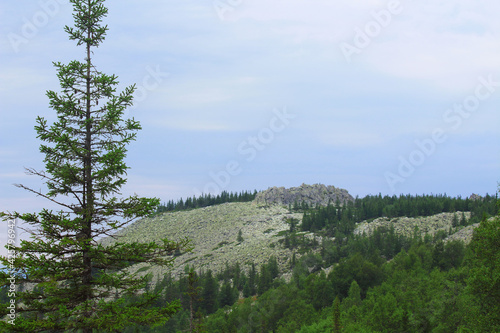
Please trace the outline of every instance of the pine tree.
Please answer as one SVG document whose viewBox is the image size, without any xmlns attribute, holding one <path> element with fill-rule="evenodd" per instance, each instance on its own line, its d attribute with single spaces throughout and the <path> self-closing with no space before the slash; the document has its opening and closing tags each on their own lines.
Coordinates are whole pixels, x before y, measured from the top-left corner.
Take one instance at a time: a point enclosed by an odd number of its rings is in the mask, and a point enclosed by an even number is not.
<svg viewBox="0 0 500 333">
<path fill-rule="evenodd" d="M 252 291 L 250 287 L 249 281 L 247 281 L 244 283 L 243 290 L 243 297 L 246 298 L 252 296 Z"/>
<path fill-rule="evenodd" d="M 463 211 L 461 217 L 459 224 L 462 226 L 467 226 L 468 222 L 467 224 L 467 218 L 466 220 L 465 214 Z"/>
<path fill-rule="evenodd" d="M 285 233 L 284 244 L 284 248 L 288 249 L 288 247 L 289 249 L 291 245 L 290 244 L 290 238 L 287 233 L 286 235 Z"/>
<path fill-rule="evenodd" d="M 108 27 L 101 24 L 108 12 L 103 0 L 70 0 L 74 8 L 75 27 L 64 27 L 70 39 L 86 49 L 84 62 L 72 61 L 66 65 L 55 61 L 62 92 L 47 91 L 50 107 L 57 112 L 57 120 L 51 125 L 42 117 L 37 118 L 36 133 L 42 144 L 39 149 L 45 156 L 45 172 L 27 168 L 27 174 L 40 176 L 47 186 L 47 191 L 37 190 L 21 185 L 16 185 L 61 206 L 60 212 L 44 209 L 39 213 L 0 213 L 4 220 L 17 218 L 24 221 L 25 228 L 32 236 L 31 240 L 22 242 L 15 249 L 17 256 L 12 266 L 16 271 L 16 283 L 32 286 L 17 294 L 18 314 L 15 325 L 6 327 L 12 331 L 28 332 L 77 330 L 87 333 L 96 328 L 107 331 L 121 331 L 126 327 L 136 324 L 161 324 L 179 309 L 178 303 L 171 303 L 160 309 L 149 307 L 158 296 L 144 291 L 149 280 L 125 269 L 138 262 L 169 266 L 172 260 L 166 257 L 179 248 L 186 246 L 187 242 L 175 243 L 165 239 L 160 243 L 119 243 L 119 239 L 109 246 L 97 241 L 101 236 L 108 236 L 135 219 L 155 212 L 160 200 L 153 198 L 141 198 L 136 195 L 126 198 L 116 198 L 126 181 L 126 146 L 136 138 L 136 132 L 142 128 L 135 119 L 123 119 L 125 109 L 131 105 L 135 86 L 126 87 L 123 92 L 116 94 L 117 79 L 116 75 L 106 75 L 95 68 L 92 58 L 94 51 L 104 40 Z M 0 273 L 0 285 L 8 284 L 6 273 Z M 5 265 L 7 259 L 2 256 L 1 261 Z M 6 314 L 3 305 L 0 316 Z M 142 297 L 130 297 L 141 293 Z"/>
<path fill-rule="evenodd" d="M 235 289 L 240 290 L 241 290 L 243 286 L 241 282 L 242 278 L 241 269 L 240 265 L 237 261 L 233 268 L 232 278 L 233 280 L 233 285 Z"/>
<path fill-rule="evenodd" d="M 200 301 L 199 295 L 200 293 L 201 287 L 198 286 L 198 278 L 196 272 L 191 268 L 188 273 L 188 290 L 185 294 L 189 297 L 190 323 L 190 332 L 195 332 L 195 303 Z"/>
<path fill-rule="evenodd" d="M 278 277 L 279 273 L 279 267 L 275 256 L 271 256 L 267 264 L 270 275 L 272 279 Z"/>
<path fill-rule="evenodd" d="M 219 297 L 219 306 L 222 307 L 233 304 L 235 299 L 233 289 L 229 281 L 225 281 L 220 290 Z"/>
<path fill-rule="evenodd" d="M 241 228 L 238 233 L 237 240 L 238 243 L 240 243 L 244 241 L 243 236 L 242 238 L 242 233 Z"/>
<path fill-rule="evenodd" d="M 288 230 L 292 233 L 295 232 L 297 221 L 293 218 L 289 219 L 288 221 L 290 225 L 290 229 Z"/>
<path fill-rule="evenodd" d="M 292 258 L 290 262 L 290 269 L 293 269 L 295 267 L 296 263 L 296 254 L 297 253 L 293 252 Z"/>
<path fill-rule="evenodd" d="M 452 220 L 452 227 L 457 227 L 459 224 L 458 216 L 456 212 L 454 212 Z"/>
<path fill-rule="evenodd" d="M 333 306 L 333 332 L 337 333 L 341 333 L 342 332 L 341 319 L 340 302 L 338 296 L 335 299 Z"/>
<path fill-rule="evenodd" d="M 252 263 L 248 275 L 248 282 L 250 290 L 250 295 L 255 295 L 257 291 L 256 290 L 256 286 L 258 278 L 258 276 L 255 265 L 256 264 Z"/>
<path fill-rule="evenodd" d="M 210 314 L 214 312 L 217 308 L 217 301 L 219 290 L 218 284 L 216 280 L 213 276 L 211 270 L 209 270 L 204 278 L 202 293 L 202 306 L 204 309 L 206 314 Z"/>
<path fill-rule="evenodd" d="M 342 301 L 342 305 L 346 310 L 352 308 L 350 307 L 357 306 L 357 307 L 361 306 L 361 289 L 358 284 L 355 280 L 353 280 L 350 286 L 348 293 L 348 297 L 346 298 Z"/>
<path fill-rule="evenodd" d="M 261 295 L 271 287 L 272 281 L 272 276 L 269 268 L 268 265 L 262 265 L 261 268 L 259 276 L 258 288 L 257 292 L 260 296 Z"/>
</svg>

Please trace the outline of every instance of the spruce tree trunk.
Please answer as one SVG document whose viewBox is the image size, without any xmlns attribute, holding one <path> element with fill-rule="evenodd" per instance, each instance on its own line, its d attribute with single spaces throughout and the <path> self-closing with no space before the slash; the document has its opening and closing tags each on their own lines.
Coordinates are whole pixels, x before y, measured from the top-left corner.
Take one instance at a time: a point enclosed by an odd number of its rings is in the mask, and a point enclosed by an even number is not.
<svg viewBox="0 0 500 333">
<path fill-rule="evenodd" d="M 91 29 L 88 29 L 87 36 L 88 40 L 86 44 L 87 57 L 86 90 L 85 94 L 86 104 L 86 116 L 85 114 L 86 128 L 85 145 L 86 155 L 84 159 L 84 193 L 83 197 L 85 201 L 84 214 L 84 224 L 82 227 L 82 233 L 85 237 L 82 246 L 83 268 L 84 266 L 82 281 L 84 293 L 82 302 L 87 302 L 91 300 L 92 294 L 92 261 L 90 255 L 90 250 L 92 234 L 93 204 L 92 172 L 92 143 L 91 101 L 91 48 L 90 41 L 92 37 Z M 92 316 L 92 310 L 87 307 L 85 315 L 87 318 Z M 92 16 L 91 7 L 91 0 L 88 0 L 88 16 Z M 82 333 L 92 333 L 92 328 L 84 328 Z"/>
</svg>

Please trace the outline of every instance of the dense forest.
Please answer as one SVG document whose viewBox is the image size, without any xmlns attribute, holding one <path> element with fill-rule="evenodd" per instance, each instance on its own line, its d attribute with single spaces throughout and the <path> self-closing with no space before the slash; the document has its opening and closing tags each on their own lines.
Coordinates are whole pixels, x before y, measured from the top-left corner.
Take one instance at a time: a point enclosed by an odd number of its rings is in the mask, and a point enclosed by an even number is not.
<svg viewBox="0 0 500 333">
<path fill-rule="evenodd" d="M 217 195 L 205 194 L 198 196 L 189 197 L 184 200 L 182 198 L 177 201 L 171 200 L 158 206 L 156 213 L 170 212 L 175 211 L 180 211 L 184 210 L 200 208 L 224 203 L 237 202 L 246 202 L 254 200 L 257 193 L 256 189 L 254 192 L 247 191 L 243 191 L 239 193 L 236 193 L 224 191 Z"/>
<path fill-rule="evenodd" d="M 305 211 L 301 228 L 305 231 L 318 231 L 325 228 L 332 237 L 336 234 L 342 236 L 348 235 L 354 228 L 355 223 L 380 217 L 406 217 L 429 216 L 444 212 L 471 212 L 471 218 L 468 224 L 478 223 L 482 218 L 484 214 L 491 216 L 495 215 L 497 210 L 497 196 L 486 195 L 480 199 L 461 198 L 461 197 L 454 198 L 444 195 L 412 195 L 386 196 L 378 195 L 376 196 L 367 196 L 363 198 L 357 198 L 353 201 L 342 205 L 338 202 L 324 207 L 318 207 L 311 209 L 303 204 L 295 204 L 292 209 Z M 463 218 L 459 223 L 465 225 Z"/>
<path fill-rule="evenodd" d="M 499 252 L 500 232 L 498 218 L 490 218 L 498 213 L 497 197 L 487 196 L 475 200 L 440 196 L 413 196 L 385 197 L 379 196 L 367 196 L 345 205 L 334 204 L 310 209 L 301 205 L 294 205 L 296 209 L 304 209 L 304 223 L 300 225 L 290 219 L 290 228 L 280 244 L 293 250 L 293 256 L 287 260 L 286 267 L 280 273 L 276 258 L 271 257 L 268 263 L 258 268 L 252 263 L 228 263 L 222 272 L 203 271 L 186 265 L 184 275 L 179 278 L 167 275 L 152 289 L 160 295 L 155 306 L 178 300 L 181 309 L 171 320 L 161 327 L 131 327 L 126 332 L 304 332 L 494 332 L 500 330 L 500 256 Z M 368 236 L 353 235 L 354 222 L 385 216 L 413 216 L 430 215 L 442 212 L 459 212 L 472 211 L 470 220 L 458 214 L 452 232 L 472 223 L 481 222 L 469 246 L 458 240 L 445 242 L 448 232 L 439 232 L 432 236 L 416 233 L 410 236 L 397 235 L 392 228 L 380 228 Z M 323 237 L 320 244 L 303 237 L 304 230 L 327 236 L 333 234 L 337 237 Z"/>
</svg>

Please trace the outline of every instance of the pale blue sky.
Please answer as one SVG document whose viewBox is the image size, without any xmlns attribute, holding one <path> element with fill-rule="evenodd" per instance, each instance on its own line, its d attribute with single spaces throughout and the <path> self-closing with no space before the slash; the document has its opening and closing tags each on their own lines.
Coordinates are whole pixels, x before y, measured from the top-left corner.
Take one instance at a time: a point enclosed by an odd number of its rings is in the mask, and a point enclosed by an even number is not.
<svg viewBox="0 0 500 333">
<path fill-rule="evenodd" d="M 247 0 L 159 1 L 108 0 L 109 15 L 105 22 L 110 28 L 106 42 L 95 51 L 94 60 L 101 72 L 119 75 L 122 88 L 135 82 L 141 87 L 130 115 L 141 121 L 143 129 L 129 149 L 127 161 L 131 169 L 124 193 L 158 197 L 165 201 L 209 191 L 262 190 L 272 186 L 297 186 L 303 183 L 320 183 L 346 188 L 352 195 L 415 193 L 443 193 L 466 196 L 472 193 L 495 193 L 500 169 L 500 20 L 500 2 L 482 0 L 406 1 Z M 34 127 L 37 114 L 54 120 L 54 111 L 49 109 L 45 91 L 59 88 L 52 61 L 83 60 L 84 50 L 67 39 L 62 26 L 72 23 L 71 6 L 64 0 L 4 1 L 0 4 L 0 109 L 0 210 L 39 211 L 47 202 L 11 185 L 18 182 L 43 189 L 40 180 L 23 175 L 23 167 L 44 168 Z"/>
</svg>

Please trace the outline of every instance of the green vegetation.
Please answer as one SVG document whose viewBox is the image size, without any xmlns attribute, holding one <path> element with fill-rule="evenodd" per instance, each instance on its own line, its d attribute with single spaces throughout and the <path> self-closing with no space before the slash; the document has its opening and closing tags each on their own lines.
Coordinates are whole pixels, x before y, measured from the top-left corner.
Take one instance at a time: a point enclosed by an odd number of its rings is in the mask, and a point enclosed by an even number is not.
<svg viewBox="0 0 500 333">
<path fill-rule="evenodd" d="M 500 239 L 500 222 L 498 217 L 488 218 L 496 199 L 488 196 L 481 200 L 467 202 L 468 207 L 476 207 L 472 216 L 484 216 L 469 245 L 457 240 L 445 242 L 447 231 L 424 236 L 417 230 L 410 235 L 396 234 L 393 228 L 379 228 L 367 235 L 356 235 L 347 227 L 341 237 L 328 237 L 329 231 L 327 225 L 316 233 L 321 241 L 316 243 L 302 232 L 297 232 L 301 225 L 286 230 L 280 246 L 289 245 L 294 251 L 283 272 L 289 277 L 280 277 L 277 258 L 272 258 L 259 268 L 252 264 L 242 267 L 237 263 L 229 264 L 220 272 L 214 275 L 211 271 L 200 271 L 198 276 L 202 294 L 207 298 L 194 304 L 194 312 L 200 314 L 200 331 L 207 332 L 446 332 L 494 332 L 500 329 L 499 307 L 500 301 L 500 255 L 498 251 Z M 129 328 L 128 332 L 175 332 L 189 328 L 189 312 L 188 298 L 181 298 L 187 287 L 186 276 L 176 281 L 169 275 L 156 287 L 165 297 L 162 301 L 166 303 L 180 297 L 183 309 L 163 326 L 157 328 L 138 326 Z M 426 200 L 433 207 L 437 207 L 443 196 L 429 196 Z M 323 212 L 329 208 L 318 208 L 304 212 L 310 216 Z M 459 225 L 462 216 L 457 214 Z M 372 218 L 381 217 L 372 213 Z"/>
<path fill-rule="evenodd" d="M 154 287 L 154 292 L 161 295 L 154 306 L 160 306 L 164 303 L 168 303 L 177 300 L 181 301 L 182 309 L 162 326 L 155 328 L 138 326 L 130 328 L 124 332 L 174 332 L 178 330 L 188 328 L 195 320 L 198 328 L 205 327 L 209 333 L 211 328 L 206 326 L 207 321 L 200 319 L 232 305 L 239 299 L 240 295 L 245 295 L 249 297 L 253 295 L 261 295 L 272 289 L 284 283 L 277 279 L 279 272 L 277 258 L 271 257 L 267 264 L 261 266 L 260 271 L 256 269 L 255 265 L 250 265 L 246 274 L 238 263 L 231 265 L 227 264 L 224 270 L 216 274 L 209 270 L 196 273 L 192 267 L 186 266 L 184 275 L 176 280 L 169 273 Z M 189 318 L 194 318 L 191 322 Z"/>
<path fill-rule="evenodd" d="M 158 213 L 187 210 L 211 206 L 224 203 L 237 202 L 248 202 L 254 200 L 257 193 L 255 189 L 253 192 L 246 191 L 238 193 L 229 192 L 225 191 L 217 195 L 205 194 L 198 197 L 187 198 L 186 200 L 181 199 L 176 202 L 172 200 L 168 201 L 168 202 L 158 206 L 156 210 L 157 215 Z"/>
<path fill-rule="evenodd" d="M 449 232 L 444 229 L 429 235 L 415 229 L 413 233 L 396 233 L 392 226 L 379 227 L 366 234 L 354 234 L 351 224 L 356 218 L 354 213 L 349 217 L 348 211 L 359 213 L 359 203 L 335 208 L 335 214 L 341 219 L 335 224 L 329 224 L 333 205 L 305 210 L 304 215 L 316 218 L 325 217 L 324 227 L 313 232 L 305 231 L 298 220 L 289 220 L 287 229 L 280 231 L 275 247 L 288 249 L 291 253 L 290 257 L 270 257 L 266 263 L 258 266 L 249 261 L 242 265 L 228 260 L 222 269 L 215 271 L 194 266 L 186 266 L 180 276 L 168 273 L 160 277 L 157 284 L 146 286 L 145 290 L 157 298 L 143 309 L 151 312 L 179 301 L 179 310 L 166 322 L 157 326 L 136 324 L 128 326 L 123 332 L 177 332 L 182 331 L 205 332 L 405 332 L 494 332 L 500 330 L 500 288 L 498 284 L 500 277 L 500 217 L 491 217 L 497 198 L 487 196 L 476 200 L 445 198 L 458 204 L 455 209 L 469 208 L 473 213 L 449 215 L 450 232 L 470 224 L 472 218 L 482 217 L 470 244 L 457 240 L 446 240 Z M 445 196 L 427 196 L 426 200 L 431 207 L 439 207 Z M 129 295 L 122 300 L 124 306 L 138 302 L 142 297 Z M 380 197 L 371 197 L 365 201 L 366 207 L 370 202 L 380 202 Z M 0 299 L 7 300 L 5 288 L 0 291 Z M 227 241 L 220 241 L 217 248 L 230 245 Z M 376 221 L 381 217 L 373 213 L 369 219 Z M 413 200 L 408 196 L 397 200 Z M 376 208 L 383 215 L 386 209 Z M 424 207 L 424 211 L 435 212 Z M 268 229 L 262 227 L 261 234 Z"/>
<path fill-rule="evenodd" d="M 0 262 L 10 270 L 0 270 L 0 316 L 6 320 L 12 300 L 16 302 L 16 319 L 0 321 L 2 331 L 29 332 L 304 332 L 500 332 L 500 220 L 497 197 L 452 198 L 445 195 L 368 196 L 344 203 L 332 202 L 325 207 L 311 207 L 305 202 L 295 202 L 287 207 L 259 206 L 260 217 L 246 215 L 257 192 L 209 194 L 159 205 L 159 199 L 134 196 L 122 199 L 117 197 L 126 181 L 127 167 L 124 161 L 128 146 L 142 127 L 133 119 L 123 119 L 126 108 L 131 106 L 135 85 L 116 95 L 117 77 L 98 72 L 93 61 L 95 49 L 104 41 L 108 27 L 101 24 L 108 12 L 103 0 L 69 0 L 74 8 L 75 27 L 64 27 L 70 39 L 85 48 L 84 62 L 55 63 L 62 92 L 47 91 L 50 107 L 56 111 L 57 120 L 49 126 L 45 118 L 38 117 L 35 129 L 42 143 L 40 150 L 45 156 L 45 171 L 27 170 L 29 174 L 39 176 L 48 187 L 45 192 L 22 185 L 18 186 L 61 206 L 60 212 L 44 209 L 39 213 L 0 213 L 5 221 L 20 219 L 29 229 L 31 240 L 6 247 L 17 256 L 0 257 Z M 210 235 L 208 249 L 184 260 L 184 274 L 157 274 L 155 284 L 152 276 L 153 268 L 168 266 L 189 249 L 187 239 L 172 243 L 162 232 L 169 223 L 190 231 L 194 237 Z M 448 212 L 449 230 L 437 229 L 430 233 L 422 232 L 416 225 L 412 233 L 397 232 L 393 225 L 379 226 L 377 219 L 431 216 Z M 204 209 L 206 215 L 197 217 L 198 228 L 184 224 L 182 211 L 222 204 L 217 210 Z M 128 230 L 133 238 L 100 239 L 122 229 L 135 219 L 147 216 L 157 224 L 139 223 Z M 470 230 L 478 222 L 470 244 L 447 238 L 452 231 L 461 228 Z M 252 238 L 261 240 L 258 252 L 246 252 L 244 267 L 235 259 L 235 250 L 249 250 Z M 355 232 L 357 222 L 367 221 L 378 227 Z M 208 261 L 218 261 L 226 264 L 223 269 L 204 269 Z M 233 217 L 228 210 L 237 202 L 243 206 Z M 226 222 L 223 237 L 232 243 L 214 236 Z M 251 230 L 245 230 L 245 242 L 240 228 L 251 224 Z M 14 276 L 18 288 L 9 290 Z M 270 255 L 287 253 L 290 257 Z M 224 212 L 223 217 L 210 212 Z"/>
<path fill-rule="evenodd" d="M 462 213 L 460 220 L 456 219 L 457 225 L 468 225 L 480 222 L 484 214 L 491 216 L 495 215 L 497 210 L 496 204 L 497 198 L 489 195 L 475 200 L 449 197 L 445 195 L 420 195 L 383 196 L 367 196 L 363 198 L 356 198 L 354 202 L 349 202 L 345 205 L 335 204 L 330 204 L 325 207 L 319 207 L 305 211 L 301 226 L 303 231 L 318 231 L 323 229 L 327 231 L 328 235 L 338 237 L 344 237 L 354 230 L 355 223 L 380 217 L 406 217 L 429 216 L 444 212 L 471 212 L 471 218 L 467 221 Z"/>
<path fill-rule="evenodd" d="M 478 328 L 481 332 L 496 332 L 500 331 L 500 231 L 500 217 L 494 220 L 483 220 L 475 232 L 469 249 L 467 265 L 467 271 L 468 275 L 466 291 L 471 300 L 470 307 L 467 318 L 470 322 L 470 326 Z"/>
<path fill-rule="evenodd" d="M 116 94 L 118 83 L 116 75 L 107 75 L 97 70 L 93 58 L 95 49 L 104 41 L 108 27 L 101 24 L 108 11 L 103 4 L 104 0 L 71 0 L 74 11 L 75 27 L 64 27 L 71 40 L 84 47 L 84 62 L 72 61 L 68 64 L 54 62 L 62 91 L 58 93 L 51 91 L 47 92 L 51 108 L 56 111 L 57 119 L 50 125 L 44 117 L 38 117 L 35 129 L 42 144 L 39 149 L 44 155 L 45 172 L 27 168 L 29 174 L 39 176 L 48 188 L 44 191 L 17 185 L 60 206 L 60 212 L 44 209 L 39 213 L 0 213 L 4 220 L 20 219 L 32 238 L 9 248 L 17 253 L 15 258 L 0 257 L 1 264 L 10 267 L 9 274 L 0 271 L 0 286 L 10 285 L 11 273 L 15 278 L 15 284 L 20 287 L 10 298 L 16 302 L 16 318 L 0 322 L 1 331 L 34 332 L 60 332 L 67 331 L 89 333 L 96 329 L 103 331 L 120 331 L 133 324 L 162 324 L 179 310 L 179 302 L 163 303 L 161 307 L 153 307 L 159 295 L 147 291 L 148 277 L 129 273 L 126 268 L 136 263 L 169 266 L 173 259 L 167 256 L 176 250 L 185 246 L 186 242 L 177 243 L 164 239 L 158 242 L 117 243 L 105 247 L 96 240 L 112 233 L 138 218 L 152 214 L 159 203 L 159 199 L 142 197 L 117 198 L 126 182 L 127 167 L 124 161 L 127 145 L 133 141 L 141 127 L 137 120 L 123 118 L 126 108 L 131 106 L 135 86 L 126 87 L 123 92 Z M 3 297 L 0 312 L 2 318 L 9 312 L 7 298 Z"/>
<path fill-rule="evenodd" d="M 488 305 L 498 309 L 498 284 L 488 278 L 484 286 L 474 291 L 469 274 L 471 254 L 466 254 L 466 246 L 460 242 L 425 242 L 422 238 L 403 239 L 405 246 L 389 261 L 383 260 L 376 250 L 377 236 L 371 236 L 365 239 L 354 237 L 344 246 L 346 254 L 327 275 L 323 270 L 326 258 L 311 253 L 301 258 L 294 268 L 292 280 L 286 284 L 281 284 L 261 294 L 256 300 L 248 299 L 232 306 L 231 311 L 221 309 L 206 319 L 205 323 L 210 332 L 225 332 L 229 331 L 248 332 L 262 330 L 280 332 L 416 332 L 499 331 L 498 311 L 485 310 Z M 496 271 L 488 276 L 499 278 L 498 265 Z M 496 241 L 499 241 L 498 224 L 496 220 Z M 470 247 L 474 247 L 479 238 L 475 238 Z M 483 304 L 484 298 L 489 298 L 491 303 Z M 471 307 L 477 307 L 474 313 L 470 314 Z M 333 248 L 328 247 L 325 253 Z"/>
</svg>

